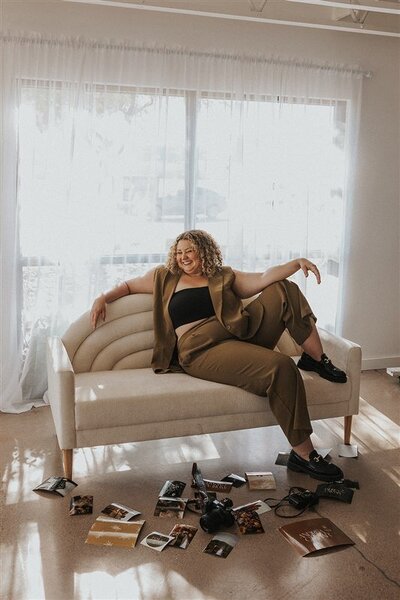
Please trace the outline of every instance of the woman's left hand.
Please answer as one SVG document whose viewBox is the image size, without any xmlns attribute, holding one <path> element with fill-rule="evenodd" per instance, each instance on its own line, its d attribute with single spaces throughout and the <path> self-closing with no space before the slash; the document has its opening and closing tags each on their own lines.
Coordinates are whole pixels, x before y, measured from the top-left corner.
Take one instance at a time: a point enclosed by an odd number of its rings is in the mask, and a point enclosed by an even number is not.
<svg viewBox="0 0 400 600">
<path fill-rule="evenodd" d="M 321 278 L 320 273 L 316 265 L 307 259 L 303 258 L 299 259 L 299 264 L 301 269 L 306 277 L 308 277 L 308 275 L 309 271 L 313 273 L 315 276 L 318 284 L 322 283 L 321 282 Z"/>
</svg>

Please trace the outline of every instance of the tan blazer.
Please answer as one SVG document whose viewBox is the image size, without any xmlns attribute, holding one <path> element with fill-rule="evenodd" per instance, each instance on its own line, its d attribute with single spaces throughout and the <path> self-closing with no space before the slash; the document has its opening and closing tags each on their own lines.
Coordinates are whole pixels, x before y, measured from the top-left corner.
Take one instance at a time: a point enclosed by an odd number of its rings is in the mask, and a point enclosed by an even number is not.
<svg viewBox="0 0 400 600">
<path fill-rule="evenodd" d="M 171 365 L 176 345 L 176 336 L 168 309 L 169 302 L 174 292 L 181 273 L 173 274 L 164 266 L 157 268 L 154 277 L 153 300 L 153 314 L 155 339 L 152 362 L 152 368 L 157 373 L 165 373 L 169 371 L 181 370 L 177 362 Z M 263 316 L 263 306 L 255 302 L 252 306 L 251 316 L 243 306 L 241 299 L 233 292 L 232 285 L 234 281 L 234 271 L 229 267 L 222 267 L 221 271 L 209 278 L 209 290 L 216 316 L 221 324 L 235 336 L 240 339 L 244 340 L 252 337 L 259 327 Z"/>
</svg>

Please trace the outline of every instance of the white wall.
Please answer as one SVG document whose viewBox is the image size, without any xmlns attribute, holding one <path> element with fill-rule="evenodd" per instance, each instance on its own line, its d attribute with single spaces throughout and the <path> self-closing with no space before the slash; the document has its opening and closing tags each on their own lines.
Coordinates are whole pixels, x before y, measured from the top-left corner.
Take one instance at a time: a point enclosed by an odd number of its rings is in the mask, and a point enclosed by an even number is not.
<svg viewBox="0 0 400 600">
<path fill-rule="evenodd" d="M 374 73 L 373 78 L 364 82 L 356 196 L 356 218 L 359 225 L 358 234 L 353 236 L 350 252 L 350 276 L 349 295 L 352 306 L 344 326 L 344 335 L 362 345 L 365 368 L 400 366 L 400 181 L 399 66 L 400 48 L 399 39 L 378 36 L 207 18 L 149 12 L 138 10 L 56 2 L 38 2 L 31 0 L 17 2 L 4 0 L 2 11 L 2 29 L 23 32 L 33 31 L 96 38 L 128 39 L 143 42 L 190 47 L 196 50 L 221 50 L 305 58 L 336 63 L 356 64 Z"/>
</svg>

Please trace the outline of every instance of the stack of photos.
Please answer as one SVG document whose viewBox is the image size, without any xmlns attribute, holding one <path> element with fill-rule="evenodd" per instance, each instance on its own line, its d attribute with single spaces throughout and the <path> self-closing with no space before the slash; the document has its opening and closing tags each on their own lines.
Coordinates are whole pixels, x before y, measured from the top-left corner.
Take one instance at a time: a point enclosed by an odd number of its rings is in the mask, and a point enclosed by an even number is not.
<svg viewBox="0 0 400 600">
<path fill-rule="evenodd" d="M 35 487 L 33 491 L 37 491 L 50 493 L 62 496 L 64 497 L 74 489 L 78 485 L 68 478 L 55 476 L 51 476 L 36 487 Z"/>
<path fill-rule="evenodd" d="M 243 534 L 264 533 L 264 529 L 261 522 L 259 515 L 255 511 L 247 510 L 242 510 L 235 513 L 235 518 L 238 525 L 240 533 Z"/>
<path fill-rule="evenodd" d="M 116 546 L 131 548 L 135 547 L 139 534 L 145 522 L 144 520 L 140 520 L 133 522 L 127 522 L 112 520 L 105 517 L 98 517 L 90 529 L 85 543 L 97 545 Z"/>
<path fill-rule="evenodd" d="M 168 535 L 158 532 L 154 531 L 144 538 L 141 542 L 141 544 L 155 550 L 160 552 L 175 538 L 170 535 Z"/>
<path fill-rule="evenodd" d="M 71 516 L 76 515 L 92 514 L 93 510 L 93 496 L 89 495 L 81 496 L 78 495 L 71 498 L 69 515 L 70 514 Z"/>
<path fill-rule="evenodd" d="M 176 524 L 173 528 L 169 534 L 169 536 L 174 537 L 173 541 L 171 541 L 170 546 L 173 546 L 185 549 L 189 546 L 190 543 L 193 539 L 198 529 L 192 525 L 182 524 Z"/>
<path fill-rule="evenodd" d="M 179 498 L 163 497 L 159 497 L 154 512 L 154 516 L 165 517 L 174 517 L 179 519 L 183 518 L 186 506 L 188 499 Z"/>
<path fill-rule="evenodd" d="M 215 535 L 203 551 L 205 553 L 211 554 L 219 557 L 226 558 L 230 553 L 238 541 L 238 537 L 232 534 L 224 532 L 220 532 Z"/>
<path fill-rule="evenodd" d="M 276 485 L 275 478 L 271 472 L 247 472 L 245 473 L 248 484 L 250 490 L 276 490 Z"/>
<path fill-rule="evenodd" d="M 133 520 L 136 517 L 141 514 L 140 512 L 120 504 L 115 503 L 111 503 L 111 504 L 105 507 L 101 512 L 111 518 L 126 522 Z"/>
<path fill-rule="evenodd" d="M 177 481 L 173 481 L 167 480 L 164 484 L 159 493 L 159 497 L 180 497 L 184 490 L 186 486 L 185 482 Z"/>
</svg>

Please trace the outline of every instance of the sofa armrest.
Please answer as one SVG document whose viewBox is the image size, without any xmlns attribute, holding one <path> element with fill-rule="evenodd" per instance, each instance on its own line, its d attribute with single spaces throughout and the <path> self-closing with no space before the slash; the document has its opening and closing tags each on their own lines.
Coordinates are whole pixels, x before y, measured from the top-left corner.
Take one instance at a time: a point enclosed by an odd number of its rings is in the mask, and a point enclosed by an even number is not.
<svg viewBox="0 0 400 600">
<path fill-rule="evenodd" d="M 336 366 L 345 370 L 351 385 L 351 390 L 348 415 L 357 414 L 359 407 L 360 380 L 361 372 L 361 347 L 357 344 L 327 331 L 323 329 L 318 329 L 324 351 Z"/>
<path fill-rule="evenodd" d="M 69 357 L 60 337 L 53 337 L 47 339 L 47 355 L 48 389 L 47 395 L 51 408 L 59 445 L 61 449 L 70 449 L 76 446 L 75 403 L 75 375 Z"/>
</svg>

